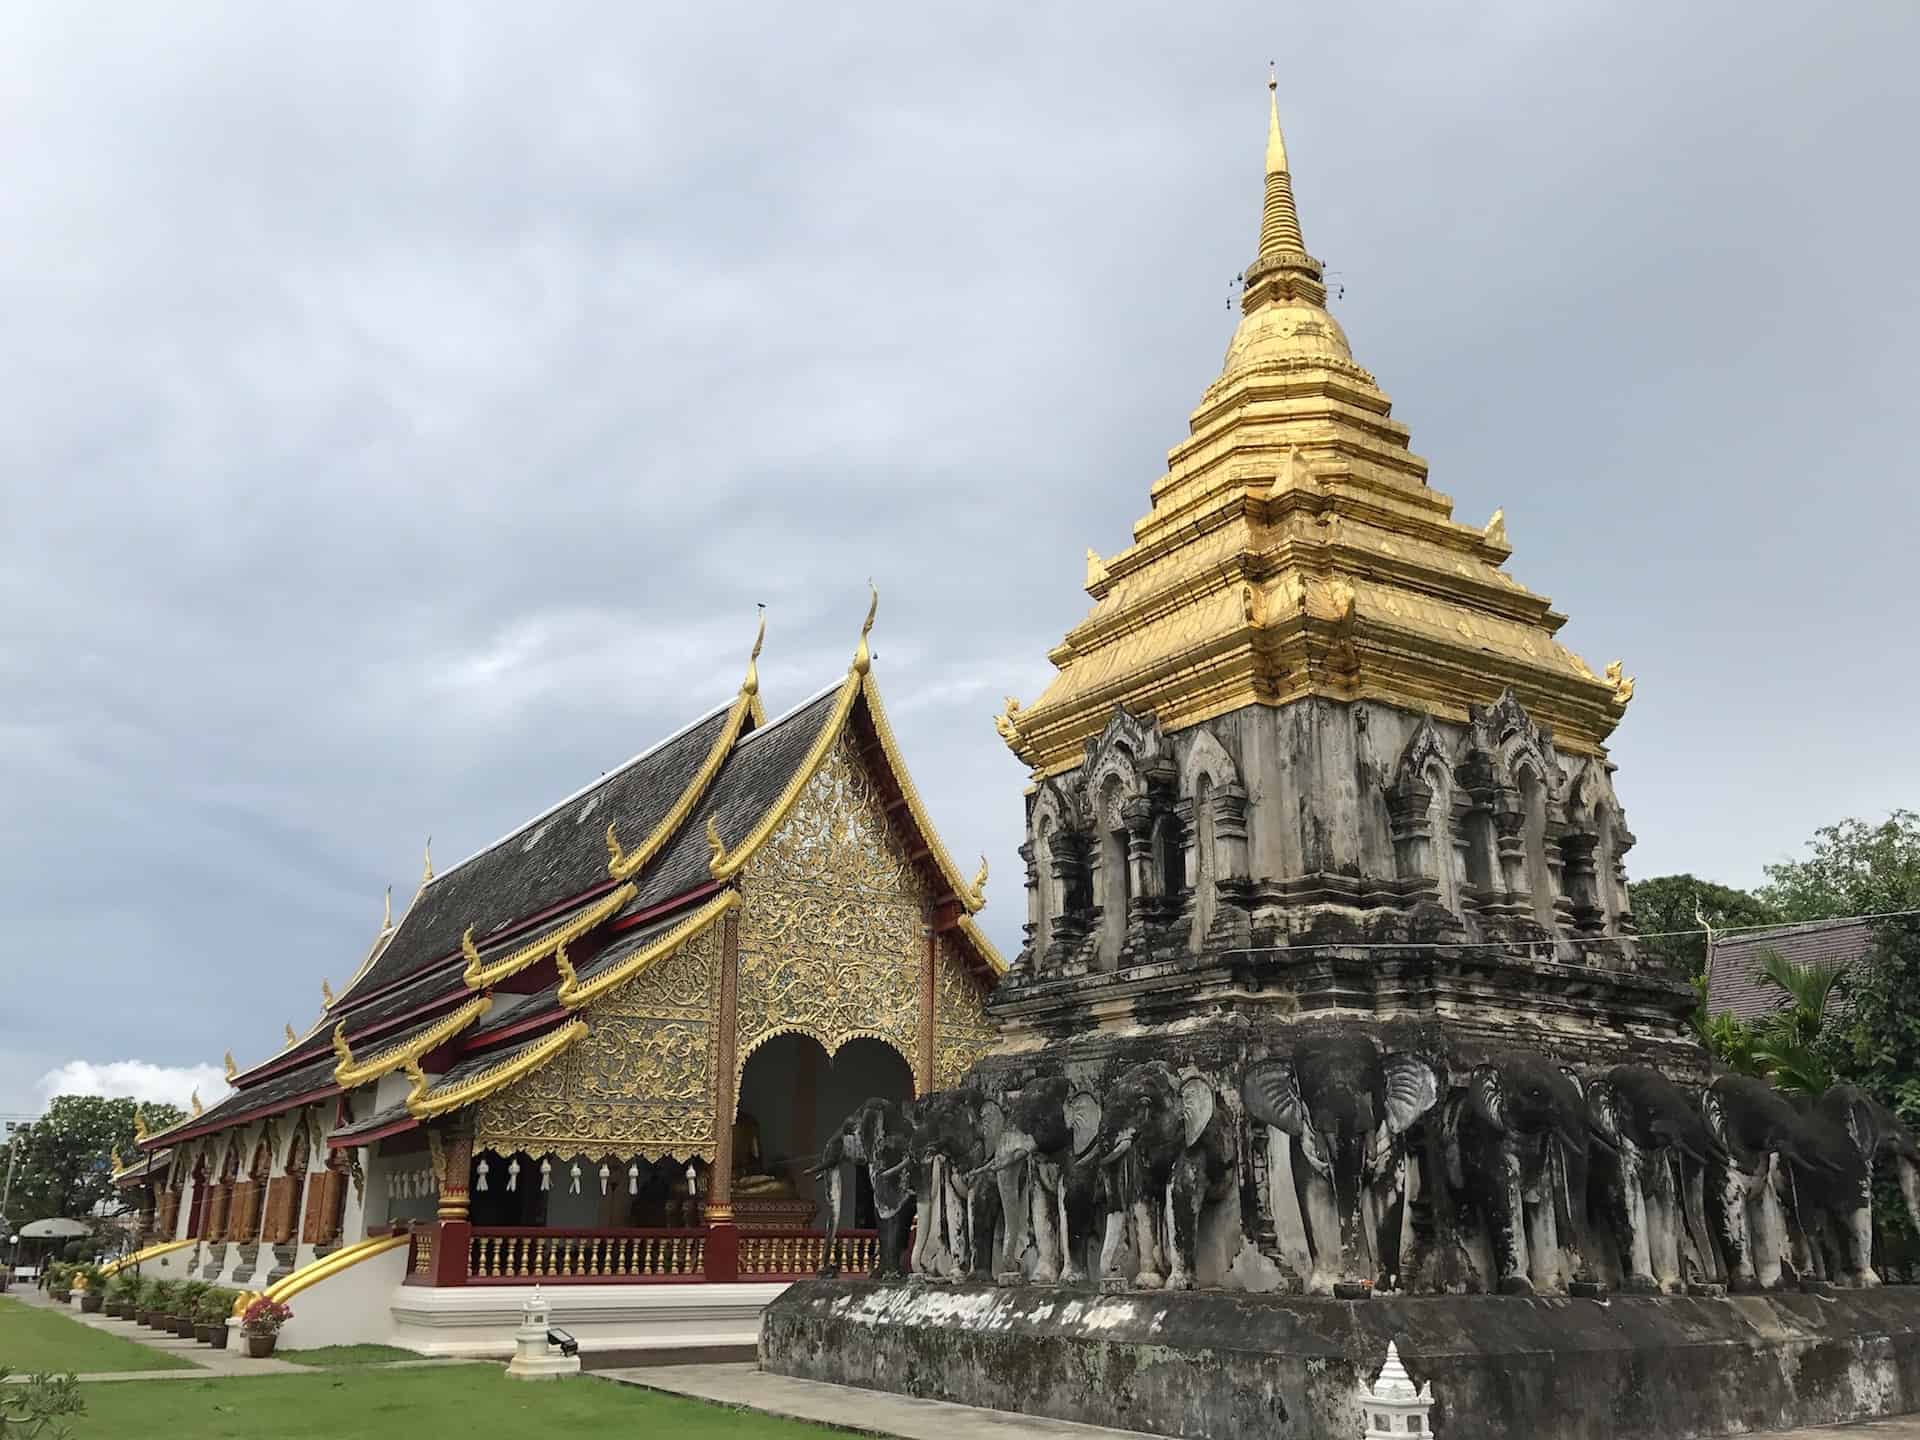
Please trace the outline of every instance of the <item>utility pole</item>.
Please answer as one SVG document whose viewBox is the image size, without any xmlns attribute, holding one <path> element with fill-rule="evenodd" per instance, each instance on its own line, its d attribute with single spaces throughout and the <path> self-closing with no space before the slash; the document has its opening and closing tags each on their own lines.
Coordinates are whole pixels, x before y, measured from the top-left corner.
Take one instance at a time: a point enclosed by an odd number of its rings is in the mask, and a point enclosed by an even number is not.
<svg viewBox="0 0 1920 1440">
<path fill-rule="evenodd" d="M 30 1122 L 18 1122 L 8 1121 L 7 1125 L 9 1161 L 4 1187 L 0 1189 L 0 1238 L 10 1239 L 8 1259 L 4 1273 L 0 1275 L 0 1291 L 4 1290 L 10 1281 L 17 1256 L 17 1239 L 12 1239 L 12 1226 L 9 1214 L 11 1189 L 17 1165 L 19 1144 L 31 1132 Z"/>
</svg>

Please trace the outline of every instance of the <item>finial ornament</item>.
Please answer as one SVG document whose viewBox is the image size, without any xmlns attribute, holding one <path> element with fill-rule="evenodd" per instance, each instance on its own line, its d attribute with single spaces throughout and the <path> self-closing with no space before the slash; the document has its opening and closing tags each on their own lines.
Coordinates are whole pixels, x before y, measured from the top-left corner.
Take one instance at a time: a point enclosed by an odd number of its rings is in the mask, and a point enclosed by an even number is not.
<svg viewBox="0 0 1920 1440">
<path fill-rule="evenodd" d="M 481 963 L 480 956 L 473 938 L 473 926 L 469 925 L 463 933 L 461 939 L 461 949 L 463 957 L 470 968 L 478 968 Z"/>
<path fill-rule="evenodd" d="M 385 935 L 393 930 L 391 901 L 392 897 L 392 888 L 390 884 L 386 888 L 385 893 L 381 934 Z"/>
<path fill-rule="evenodd" d="M 297 1043 L 298 1037 L 291 1023 L 286 1023 L 284 1026 L 285 1045 L 290 1048 Z"/>
<path fill-rule="evenodd" d="M 1288 172 L 1288 162 L 1277 110 L 1277 66 L 1270 61 L 1269 89 L 1270 95 L 1270 120 L 1265 169 L 1268 174 L 1279 174 Z"/>
<path fill-rule="evenodd" d="M 204 1107 L 196 1087 L 192 1091 L 190 1095 L 190 1106 L 192 1116 L 197 1118 L 204 1113 Z"/>
<path fill-rule="evenodd" d="M 979 868 L 970 885 L 973 899 L 978 903 L 984 904 L 984 893 L 989 875 L 989 867 L 987 857 L 982 852 Z"/>
<path fill-rule="evenodd" d="M 877 589 L 870 580 L 871 599 L 870 605 L 861 629 L 860 638 L 852 668 L 853 672 L 863 676 L 870 672 L 871 660 L 869 638 L 877 611 L 878 596 Z"/>
<path fill-rule="evenodd" d="M 134 1136 L 136 1143 L 143 1142 L 149 1138 L 149 1133 L 143 1105 L 137 1104 L 134 1113 Z"/>
<path fill-rule="evenodd" d="M 1005 697 L 1002 712 L 994 718 L 995 727 L 1002 739 L 1010 745 L 1018 740 L 1018 720 L 1022 708 L 1021 703 L 1016 697 L 1010 695 Z"/>
<path fill-rule="evenodd" d="M 566 952 L 566 947 L 564 943 L 556 947 L 554 958 L 561 990 L 571 991 L 577 982 L 576 972 Z"/>
<path fill-rule="evenodd" d="M 757 664 L 762 648 L 766 631 L 766 608 L 762 604 L 759 608 L 759 621 L 757 634 L 750 653 L 749 662 L 741 687 L 741 694 L 749 696 L 757 694 L 759 687 Z"/>
<path fill-rule="evenodd" d="M 1086 550 L 1086 575 L 1084 588 L 1090 591 L 1099 585 L 1105 584 L 1110 577 L 1106 566 L 1096 551 L 1090 547 Z"/>
<path fill-rule="evenodd" d="M 229 1083 L 237 1076 L 237 1067 L 233 1053 L 229 1048 L 224 1054 L 225 1078 Z"/>
<path fill-rule="evenodd" d="M 336 1001 L 329 982 L 324 976 L 321 983 L 321 989 L 324 1006 L 330 1009 Z"/>
<path fill-rule="evenodd" d="M 353 1056 L 346 1037 L 344 1021 L 337 1023 L 332 1035 L 332 1045 L 340 1066 L 350 1066 L 353 1062 Z"/>
<path fill-rule="evenodd" d="M 434 874 L 431 856 L 431 838 L 429 834 L 423 849 L 423 871 L 421 881 L 422 889 L 434 879 Z"/>
<path fill-rule="evenodd" d="M 625 859 L 625 851 L 617 838 L 615 823 L 609 822 L 606 832 L 606 843 L 609 854 L 609 868 L 611 872 L 618 872 Z"/>
<path fill-rule="evenodd" d="M 1624 660 L 1617 659 L 1606 665 L 1604 673 L 1606 682 L 1614 689 L 1614 704 L 1624 707 L 1632 699 L 1636 682 L 1634 677 L 1624 676 Z"/>
<path fill-rule="evenodd" d="M 726 850 L 724 841 L 720 834 L 714 817 L 709 816 L 706 828 L 706 838 L 710 851 L 710 871 L 717 871 L 724 861 Z"/>
<path fill-rule="evenodd" d="M 109 1151 L 113 1170 L 116 1173 L 125 1168 L 117 1144 Z"/>
<path fill-rule="evenodd" d="M 1495 510 L 1483 531 L 1483 538 L 1490 544 L 1511 550 L 1504 515 L 1504 507 Z"/>
</svg>

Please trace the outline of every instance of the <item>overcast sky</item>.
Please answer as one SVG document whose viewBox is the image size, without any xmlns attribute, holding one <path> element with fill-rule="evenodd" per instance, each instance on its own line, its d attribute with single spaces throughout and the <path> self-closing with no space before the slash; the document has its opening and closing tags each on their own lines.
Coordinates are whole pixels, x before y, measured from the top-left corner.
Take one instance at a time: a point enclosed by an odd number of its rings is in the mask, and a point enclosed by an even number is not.
<svg viewBox="0 0 1920 1440">
<path fill-rule="evenodd" d="M 1022 772 L 990 725 L 1002 694 L 1037 695 L 1048 649 L 1085 611 L 1082 551 L 1121 549 L 1230 336 L 1229 282 L 1255 250 L 1269 55 L 1275 55 L 1304 234 L 1346 289 L 1334 308 L 1467 522 L 1506 507 L 1515 575 L 1574 617 L 1562 636 L 1596 668 L 1621 655 L 1640 686 L 1614 746 L 1639 877 L 1682 869 L 1745 885 L 1829 820 L 1917 802 L 1912 405 L 1920 324 L 1913 169 L 1920 6 L 1710 4 L 1119 5 L 803 6 L 104 5 L 49 0 L 0 12 L 0 650 L 0 1112 L 79 1083 L 176 1096 L 226 1048 L 256 1061 L 353 971 L 378 924 L 383 887 L 411 895 L 427 834 L 443 868 L 734 691 L 759 601 L 771 610 L 763 680 L 776 711 L 844 672 L 872 577 L 881 590 L 876 664 L 917 780 L 956 855 L 992 857 L 988 930 L 1017 949 Z"/>
</svg>

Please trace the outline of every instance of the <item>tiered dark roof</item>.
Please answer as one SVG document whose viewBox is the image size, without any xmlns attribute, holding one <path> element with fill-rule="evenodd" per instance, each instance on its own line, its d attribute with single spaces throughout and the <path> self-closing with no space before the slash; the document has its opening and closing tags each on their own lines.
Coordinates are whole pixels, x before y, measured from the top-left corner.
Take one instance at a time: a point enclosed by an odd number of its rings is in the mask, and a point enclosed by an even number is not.
<svg viewBox="0 0 1920 1440">
<path fill-rule="evenodd" d="M 1871 952 L 1874 939 L 1871 924 L 1860 919 L 1842 919 L 1744 931 L 1713 943 L 1709 992 L 1709 1013 L 1725 1013 L 1749 1021 L 1764 1017 L 1783 1007 L 1787 998 L 1778 988 L 1755 980 L 1765 950 L 1776 950 L 1788 961 L 1799 966 L 1820 966 L 1845 972 Z M 1848 1007 L 1843 991 L 1837 995 L 1832 1009 L 1838 1014 Z"/>
</svg>

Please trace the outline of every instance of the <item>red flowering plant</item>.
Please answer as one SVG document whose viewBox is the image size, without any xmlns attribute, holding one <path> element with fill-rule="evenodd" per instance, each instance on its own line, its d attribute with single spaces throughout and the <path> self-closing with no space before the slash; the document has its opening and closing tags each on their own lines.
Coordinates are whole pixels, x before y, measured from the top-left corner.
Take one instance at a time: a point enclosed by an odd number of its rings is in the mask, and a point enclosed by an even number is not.
<svg viewBox="0 0 1920 1440">
<path fill-rule="evenodd" d="M 241 1328 L 247 1335 L 275 1336 L 293 1314 L 291 1307 L 263 1296 L 250 1303 L 242 1314 Z"/>
</svg>

